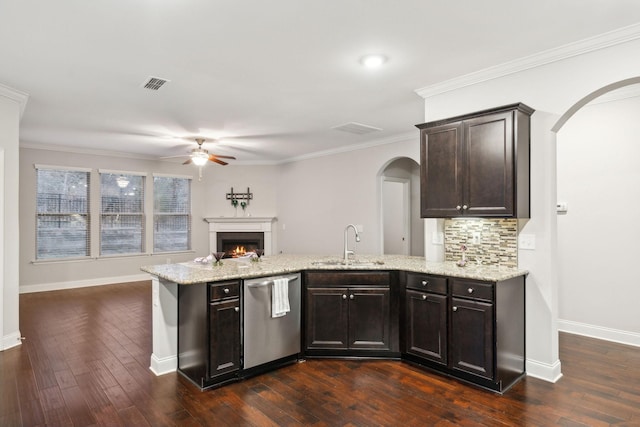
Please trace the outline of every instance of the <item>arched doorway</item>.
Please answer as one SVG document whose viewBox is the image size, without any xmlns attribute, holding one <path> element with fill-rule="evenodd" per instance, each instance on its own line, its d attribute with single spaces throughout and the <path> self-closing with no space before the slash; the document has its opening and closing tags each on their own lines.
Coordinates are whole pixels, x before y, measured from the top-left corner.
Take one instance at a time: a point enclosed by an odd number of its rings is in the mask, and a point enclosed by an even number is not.
<svg viewBox="0 0 640 427">
<path fill-rule="evenodd" d="M 640 108 L 640 78 L 633 78 L 608 85 L 586 96 L 565 113 L 553 128 L 557 133 L 557 193 L 560 206 L 557 218 L 558 274 L 558 329 L 564 331 L 640 346 L 640 321 L 637 316 L 636 300 L 640 299 L 640 289 L 633 269 L 637 252 L 636 240 L 640 235 L 640 225 L 634 214 L 640 207 L 637 185 L 640 180 L 640 174 L 637 163 L 640 158 L 640 146 L 637 142 L 640 126 L 637 119 Z"/>
<path fill-rule="evenodd" d="M 383 254 L 397 254 L 419 256 L 424 256 L 424 223 L 420 215 L 419 207 L 420 199 L 420 172 L 418 163 L 411 158 L 401 157 L 389 161 L 381 170 L 379 174 L 380 202 L 380 245 Z"/>
</svg>

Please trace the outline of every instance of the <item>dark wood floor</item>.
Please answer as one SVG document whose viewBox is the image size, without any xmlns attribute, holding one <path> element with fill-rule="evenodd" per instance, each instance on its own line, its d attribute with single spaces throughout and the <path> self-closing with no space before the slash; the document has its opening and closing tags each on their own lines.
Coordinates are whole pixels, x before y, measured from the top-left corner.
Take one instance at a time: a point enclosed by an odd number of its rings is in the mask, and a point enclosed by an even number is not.
<svg viewBox="0 0 640 427">
<path fill-rule="evenodd" d="M 0 352 L 0 426 L 83 426 L 102 425 L 125 426 L 196 426 L 200 425 L 239 426 L 328 425 L 332 426 L 481 425 L 559 425 L 563 426 L 640 425 L 640 349 L 567 334 L 560 335 L 560 353 L 564 376 L 556 385 L 528 377 L 502 396 L 419 370 L 407 364 L 390 361 L 366 361 L 315 360 L 290 366 L 268 374 L 207 392 L 201 392 L 176 373 L 157 377 L 148 370 L 151 347 L 151 289 L 149 281 L 108 286 L 20 295 L 21 332 L 26 338 L 22 346 Z"/>
</svg>

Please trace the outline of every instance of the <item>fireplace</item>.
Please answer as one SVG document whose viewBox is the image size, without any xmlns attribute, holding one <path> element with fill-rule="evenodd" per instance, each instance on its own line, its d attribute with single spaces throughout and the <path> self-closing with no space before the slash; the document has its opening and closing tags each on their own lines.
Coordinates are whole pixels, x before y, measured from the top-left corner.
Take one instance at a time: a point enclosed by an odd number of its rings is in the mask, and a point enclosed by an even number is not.
<svg viewBox="0 0 640 427">
<path fill-rule="evenodd" d="M 254 234 L 262 234 L 262 238 L 261 243 L 254 243 L 264 250 L 264 255 L 268 256 L 273 254 L 273 225 L 276 220 L 276 217 L 255 217 L 249 216 L 247 217 L 210 217 L 204 218 L 209 224 L 209 242 L 210 252 L 220 252 L 225 251 L 221 245 L 221 241 L 217 238 L 219 234 Z"/>
<path fill-rule="evenodd" d="M 233 258 L 242 256 L 249 252 L 252 252 L 256 249 L 264 249 L 264 232 L 217 232 L 217 246 L 218 252 L 225 252 L 224 258 Z"/>
</svg>

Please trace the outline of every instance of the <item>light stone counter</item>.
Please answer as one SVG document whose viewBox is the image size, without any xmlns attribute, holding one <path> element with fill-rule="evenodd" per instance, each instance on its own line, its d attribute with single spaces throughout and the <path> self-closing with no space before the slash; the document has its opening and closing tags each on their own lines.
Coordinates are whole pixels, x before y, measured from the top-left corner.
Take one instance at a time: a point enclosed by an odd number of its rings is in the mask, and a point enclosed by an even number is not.
<svg viewBox="0 0 640 427">
<path fill-rule="evenodd" d="M 281 275 L 306 270 L 398 270 L 497 282 L 528 274 L 526 270 L 494 266 L 481 266 L 470 264 L 465 267 L 459 267 L 453 262 L 427 262 L 423 257 L 358 255 L 356 261 L 361 264 L 339 265 L 340 258 L 323 255 L 275 255 L 262 258 L 261 262 L 252 262 L 247 259 L 239 260 L 224 259 L 222 267 L 190 262 L 175 264 L 163 264 L 141 267 L 142 270 L 152 275 L 152 310 L 153 352 L 151 356 L 150 369 L 157 375 L 176 371 L 178 362 L 177 352 L 178 306 L 178 285 L 187 285 L 228 280 Z M 316 265 L 317 262 L 335 262 L 339 263 L 334 265 Z"/>
<path fill-rule="evenodd" d="M 428 262 L 422 257 L 415 257 L 392 255 L 358 255 L 355 262 L 348 265 L 337 264 L 333 265 L 318 265 L 314 263 L 323 262 L 340 261 L 340 258 L 323 255 L 275 255 L 265 257 L 259 262 L 252 262 L 248 259 L 240 260 L 225 259 L 222 266 L 212 266 L 211 263 L 203 264 L 188 262 L 177 264 L 164 264 L 141 267 L 142 270 L 161 279 L 183 285 L 234 279 L 241 279 L 284 274 L 306 270 L 399 270 L 489 281 L 500 281 L 519 276 L 526 275 L 528 271 L 507 267 L 477 265 L 471 262 L 464 267 L 459 267 L 453 262 Z"/>
</svg>

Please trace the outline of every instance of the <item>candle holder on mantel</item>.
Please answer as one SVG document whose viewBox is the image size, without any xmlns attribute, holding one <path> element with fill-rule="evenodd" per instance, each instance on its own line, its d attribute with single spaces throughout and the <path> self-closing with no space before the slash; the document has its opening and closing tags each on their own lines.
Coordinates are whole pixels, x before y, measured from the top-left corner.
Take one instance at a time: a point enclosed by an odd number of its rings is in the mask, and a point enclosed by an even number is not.
<svg viewBox="0 0 640 427">
<path fill-rule="evenodd" d="M 231 187 L 230 193 L 226 193 L 226 199 L 231 201 L 231 205 L 235 208 L 234 216 L 237 216 L 237 211 L 238 203 L 242 209 L 244 214 L 246 215 L 246 209 L 249 203 L 249 201 L 253 199 L 253 195 L 250 191 L 250 189 L 248 186 L 246 193 L 234 193 L 233 187 Z"/>
</svg>

